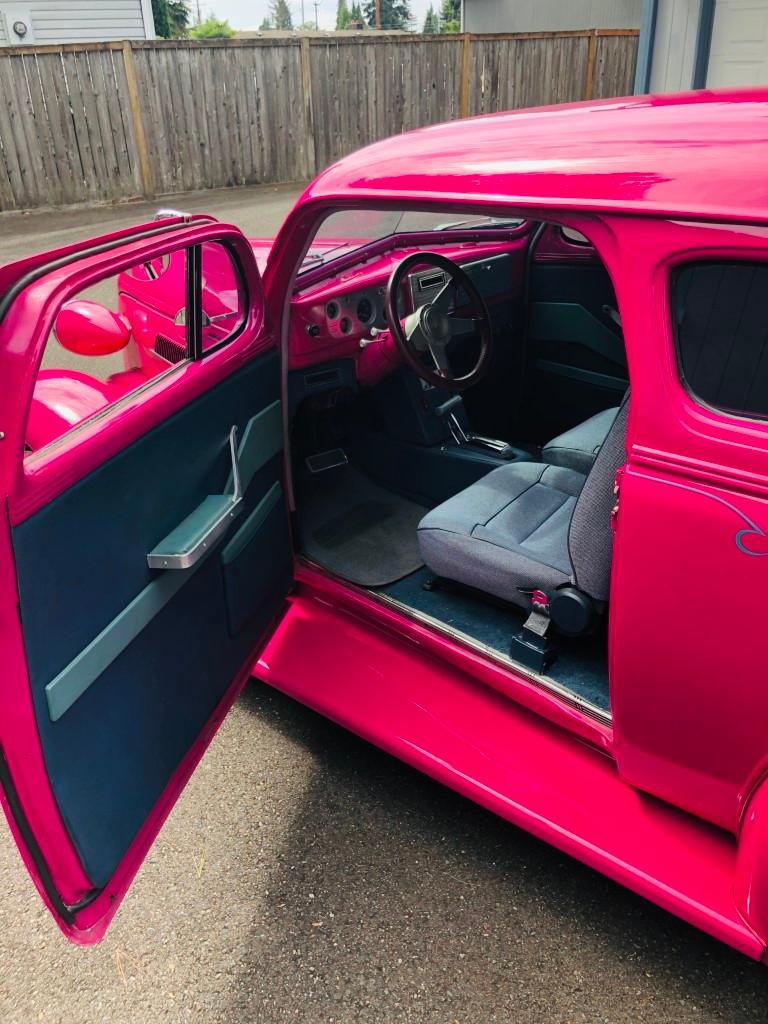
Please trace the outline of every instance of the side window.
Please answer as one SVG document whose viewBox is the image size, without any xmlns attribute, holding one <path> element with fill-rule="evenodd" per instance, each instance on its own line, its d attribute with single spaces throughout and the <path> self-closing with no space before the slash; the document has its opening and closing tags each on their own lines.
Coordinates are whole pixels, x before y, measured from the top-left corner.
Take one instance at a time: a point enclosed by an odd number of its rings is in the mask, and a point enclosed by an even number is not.
<svg viewBox="0 0 768 1024">
<path fill-rule="evenodd" d="M 25 441 L 27 455 L 34 454 L 93 417 L 100 414 L 182 363 L 199 359 L 236 336 L 245 321 L 246 305 L 240 274 L 226 246 L 212 241 L 192 250 L 178 250 L 129 269 L 90 288 L 66 302 L 59 311 L 47 343 L 33 393 Z M 198 304 L 201 316 L 192 316 L 190 303 Z"/>
<path fill-rule="evenodd" d="M 214 242 L 204 244 L 201 249 L 202 352 L 206 353 L 232 338 L 241 328 L 245 320 L 246 308 L 244 298 L 244 292 L 239 273 L 230 253 L 224 245 Z"/>
<path fill-rule="evenodd" d="M 694 398 L 707 405 L 741 416 L 768 418 L 768 264 L 740 262 L 703 262 L 685 266 L 677 271 L 672 280 L 672 315 L 681 377 Z"/>
</svg>

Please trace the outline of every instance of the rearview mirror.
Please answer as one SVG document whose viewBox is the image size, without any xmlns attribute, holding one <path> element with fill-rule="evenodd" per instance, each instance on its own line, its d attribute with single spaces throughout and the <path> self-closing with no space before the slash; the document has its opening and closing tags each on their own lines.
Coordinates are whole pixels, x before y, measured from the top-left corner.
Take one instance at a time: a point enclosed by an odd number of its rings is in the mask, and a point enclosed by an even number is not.
<svg viewBox="0 0 768 1024">
<path fill-rule="evenodd" d="M 67 350 L 78 355 L 89 356 L 109 355 L 118 352 L 128 344 L 131 334 L 130 324 L 125 317 L 95 302 L 87 300 L 73 300 L 62 307 L 55 321 L 54 330 L 59 343 Z"/>
</svg>

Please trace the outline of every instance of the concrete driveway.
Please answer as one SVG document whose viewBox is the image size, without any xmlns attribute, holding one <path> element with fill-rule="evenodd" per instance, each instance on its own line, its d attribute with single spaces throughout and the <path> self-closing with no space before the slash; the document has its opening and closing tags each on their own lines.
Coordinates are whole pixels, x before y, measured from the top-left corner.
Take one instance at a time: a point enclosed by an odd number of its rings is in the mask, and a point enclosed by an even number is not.
<svg viewBox="0 0 768 1024">
<path fill-rule="evenodd" d="M 157 841 L 104 943 L 92 950 L 68 946 L 43 909 L 5 828 L 0 828 L 0 1015 L 3 1024 L 191 1021 L 227 1024 L 297 1022 L 308 1024 L 493 1024 L 597 1024 L 601 1022 L 755 1022 L 768 1020 L 768 972 L 374 749 L 278 694 L 250 685 L 224 725 Z M 0 219 L 0 261 L 145 216 L 148 208 L 140 207 Z M 271 234 L 295 196 L 295 189 L 255 189 L 178 199 L 173 205 L 216 212 L 254 234 Z"/>
</svg>

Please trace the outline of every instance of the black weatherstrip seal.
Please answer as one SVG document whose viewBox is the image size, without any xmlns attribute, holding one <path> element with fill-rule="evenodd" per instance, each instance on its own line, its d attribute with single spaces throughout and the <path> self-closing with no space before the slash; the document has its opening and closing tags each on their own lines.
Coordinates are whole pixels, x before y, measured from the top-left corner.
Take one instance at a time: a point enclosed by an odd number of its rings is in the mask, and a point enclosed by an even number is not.
<svg viewBox="0 0 768 1024">
<path fill-rule="evenodd" d="M 101 244 L 70 253 L 58 259 L 35 268 L 15 282 L 12 286 L 0 299 L 0 323 L 2 322 L 14 301 L 23 290 L 45 275 L 85 258 L 104 253 L 128 244 L 158 235 L 168 233 L 190 227 L 194 221 L 175 222 L 171 224 L 162 224 L 157 227 L 128 236 L 110 240 Z"/>
<path fill-rule="evenodd" d="M 93 889 L 80 901 L 74 905 L 65 904 L 54 884 L 47 864 L 26 820 L 13 782 L 3 750 L 0 747 L 0 783 L 4 791 L 9 809 L 24 844 L 34 864 L 43 887 L 56 914 L 68 925 L 74 925 L 76 913 L 90 904 L 101 893 L 101 889 Z"/>
</svg>

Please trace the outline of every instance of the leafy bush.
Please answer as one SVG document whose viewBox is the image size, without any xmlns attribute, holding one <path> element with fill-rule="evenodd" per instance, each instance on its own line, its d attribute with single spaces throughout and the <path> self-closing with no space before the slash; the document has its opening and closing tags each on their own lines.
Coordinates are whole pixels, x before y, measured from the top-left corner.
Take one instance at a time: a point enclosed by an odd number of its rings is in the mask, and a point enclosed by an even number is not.
<svg viewBox="0 0 768 1024">
<path fill-rule="evenodd" d="M 214 15 L 210 15 L 207 19 L 199 24 L 192 27 L 189 31 L 189 36 L 194 39 L 203 39 L 230 38 L 235 36 L 235 31 L 227 21 L 218 19 Z"/>
</svg>

